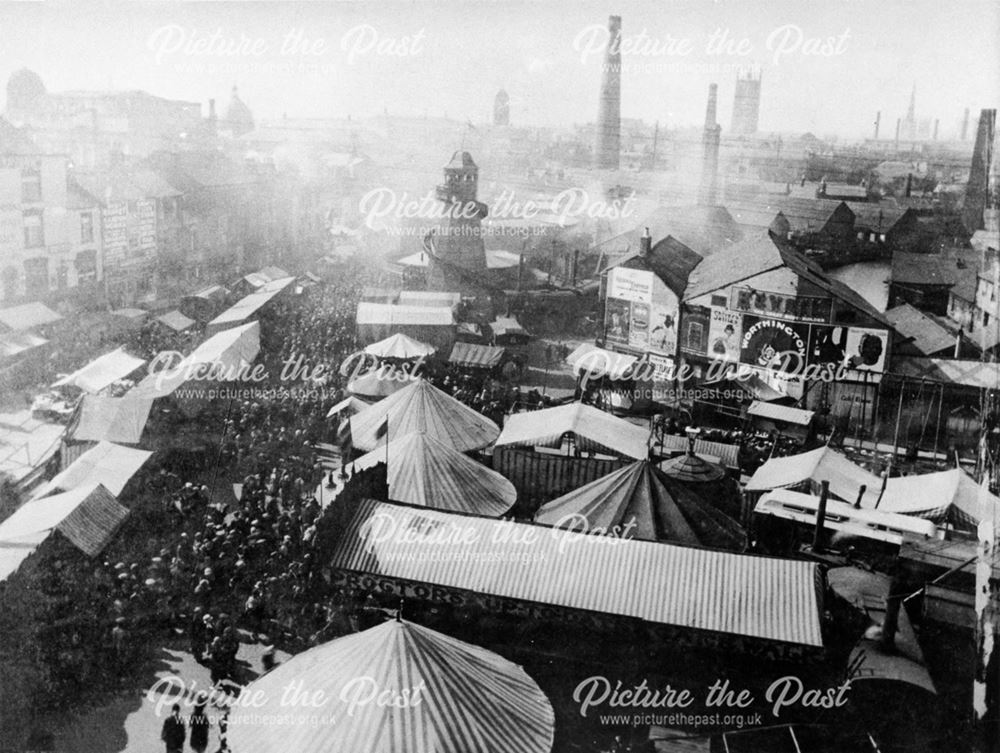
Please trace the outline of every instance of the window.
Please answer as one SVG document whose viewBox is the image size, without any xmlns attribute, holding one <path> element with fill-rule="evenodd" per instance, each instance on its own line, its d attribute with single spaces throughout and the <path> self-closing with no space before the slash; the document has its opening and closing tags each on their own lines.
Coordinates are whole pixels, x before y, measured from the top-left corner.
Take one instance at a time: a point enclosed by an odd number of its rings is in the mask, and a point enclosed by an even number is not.
<svg viewBox="0 0 1000 753">
<path fill-rule="evenodd" d="M 31 168 L 26 168 L 22 170 L 22 203 L 39 202 L 42 200 L 41 193 L 41 174 L 36 166 Z"/>
<path fill-rule="evenodd" d="M 989 313 L 984 311 L 982 319 L 983 323 L 984 328 L 985 327 L 989 325 L 990 318 Z"/>
<path fill-rule="evenodd" d="M 42 220 L 42 216 L 40 212 L 27 212 L 23 215 L 24 227 L 24 244 L 26 248 L 38 248 L 44 246 L 44 236 Z"/>
<path fill-rule="evenodd" d="M 94 243 L 94 228 L 93 213 L 89 212 L 81 213 L 80 219 L 81 221 L 81 243 L 85 244 Z"/>
<path fill-rule="evenodd" d="M 727 303 L 727 297 L 724 295 L 712 295 L 711 300 L 711 305 L 719 307 L 726 307 Z"/>
</svg>

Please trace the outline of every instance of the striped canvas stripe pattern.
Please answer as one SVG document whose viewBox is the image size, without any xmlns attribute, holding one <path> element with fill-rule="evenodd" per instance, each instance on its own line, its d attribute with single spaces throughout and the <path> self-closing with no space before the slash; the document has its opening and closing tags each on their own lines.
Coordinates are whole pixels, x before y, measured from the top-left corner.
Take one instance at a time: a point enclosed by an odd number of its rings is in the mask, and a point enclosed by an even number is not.
<svg viewBox="0 0 1000 753">
<path fill-rule="evenodd" d="M 227 736 L 231 749 L 240 753 L 330 753 L 334 751 L 381 753 L 549 753 L 553 742 L 554 714 L 550 703 L 535 682 L 518 666 L 485 649 L 406 621 L 389 621 L 366 631 L 341 638 L 296 656 L 249 685 L 242 695 L 256 700 L 257 706 L 231 710 Z M 304 703 L 294 703 L 285 690 L 294 683 L 302 697 L 313 698 L 318 690 L 327 701 L 318 707 Z M 264 721 L 285 716 L 283 724 Z"/>
<path fill-rule="evenodd" d="M 367 500 L 358 505 L 332 553 L 330 563 L 333 568 L 431 584 L 517 600 L 633 618 L 659 624 L 805 646 L 822 647 L 820 595 L 817 588 L 818 566 L 804 561 L 739 554 L 660 543 L 574 533 L 561 529 L 469 516 Z"/>
</svg>

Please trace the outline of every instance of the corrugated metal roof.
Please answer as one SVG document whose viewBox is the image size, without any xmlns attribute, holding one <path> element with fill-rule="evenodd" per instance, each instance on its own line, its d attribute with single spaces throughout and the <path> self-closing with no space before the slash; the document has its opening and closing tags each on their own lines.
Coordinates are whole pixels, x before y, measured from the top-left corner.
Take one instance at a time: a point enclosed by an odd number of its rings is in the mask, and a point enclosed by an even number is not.
<svg viewBox="0 0 1000 753">
<path fill-rule="evenodd" d="M 492 368 L 498 365 L 502 359 L 505 352 L 505 347 L 490 346 L 460 342 L 455 342 L 449 358 L 449 362 L 464 366 L 479 368 Z"/>
<path fill-rule="evenodd" d="M 639 619 L 652 623 L 812 647 L 822 647 L 818 567 L 810 562 L 738 554 L 652 542 L 610 538 L 556 529 L 366 500 L 357 506 L 329 557 L 331 567 L 431 584 L 523 601 Z"/>
<path fill-rule="evenodd" d="M 80 369 L 54 382 L 52 386 L 64 386 L 73 385 L 86 392 L 96 394 L 115 382 L 128 376 L 145 364 L 145 360 L 132 356 L 125 352 L 124 348 L 119 348 L 97 358 Z"/>
<path fill-rule="evenodd" d="M 595 449 L 637 459 L 647 459 L 649 430 L 581 402 L 573 403 L 539 410 L 513 414 L 507 418 L 502 432 L 496 442 L 496 446 L 551 447 L 562 447 L 565 434 L 572 434 L 580 449 Z"/>
<path fill-rule="evenodd" d="M 358 325 L 391 325 L 430 326 L 453 326 L 455 322 L 453 309 L 449 307 L 413 305 L 400 305 L 366 302 L 362 301 L 357 308 L 356 321 Z"/>
<path fill-rule="evenodd" d="M 295 656 L 248 685 L 244 692 L 261 701 L 252 708 L 234 706 L 228 717 L 228 744 L 239 753 L 270 753 L 281 750 L 309 753 L 351 752 L 366 753 L 550 753 L 554 736 L 554 713 L 549 700 L 522 668 L 487 650 L 410 622 L 392 620 L 360 633 L 345 636 Z M 322 716 L 334 722 L 327 724 L 274 724 L 271 719 L 317 712 L 308 706 L 316 697 L 324 697 Z M 304 703 L 290 700 L 287 690 L 291 683 L 303 690 Z M 365 700 L 371 691 L 396 699 L 396 704 Z"/>
<path fill-rule="evenodd" d="M 32 302 L 0 310 L 0 324 L 13 331 L 21 331 L 53 323 L 64 318 L 40 302 Z"/>
<path fill-rule="evenodd" d="M 954 349 L 955 339 L 944 327 L 909 304 L 905 303 L 885 312 L 886 319 L 891 323 L 895 330 L 905 337 L 912 339 L 912 345 L 923 354 L 930 355 L 948 349 Z"/>
<path fill-rule="evenodd" d="M 702 500 L 682 485 L 674 483 L 647 461 L 637 461 L 544 504 L 535 515 L 535 522 L 545 525 L 630 538 L 741 551 L 746 546 L 746 533 L 738 523 Z"/>
<path fill-rule="evenodd" d="M 411 359 L 433 354 L 436 349 L 431 345 L 421 342 L 402 333 L 396 333 L 380 341 L 369 345 L 364 348 L 364 352 L 383 358 Z"/>
<path fill-rule="evenodd" d="M 153 454 L 152 452 L 128 448 L 105 441 L 101 441 L 95 446 L 78 457 L 75 461 L 46 484 L 32 498 L 43 497 L 57 490 L 65 490 L 100 483 L 114 495 L 118 495 L 130 480 Z"/>
<path fill-rule="evenodd" d="M 749 415 L 774 420 L 806 426 L 810 423 L 815 415 L 814 411 L 804 410 L 757 400 L 751 403 L 747 411 Z"/>
<path fill-rule="evenodd" d="M 388 440 L 411 433 L 423 431 L 440 441 L 451 445 L 460 451 L 465 452 L 484 448 L 495 440 L 500 432 L 496 424 L 476 411 L 435 387 L 422 378 L 351 418 L 352 441 L 355 447 L 365 451 L 372 450 L 384 441 L 384 425 L 388 420 Z"/>
<path fill-rule="evenodd" d="M 125 444 L 139 444 L 154 400 L 128 396 L 117 398 L 94 395 L 86 395 L 81 403 L 75 425 L 69 431 L 71 439 L 82 441 L 106 441 Z"/>
<path fill-rule="evenodd" d="M 517 493 L 512 483 L 500 474 L 486 467 L 446 444 L 422 432 L 415 432 L 390 441 L 387 448 L 382 446 L 352 462 L 356 469 L 369 468 L 388 460 L 388 475 L 389 495 L 392 500 L 436 509 L 494 517 L 500 517 L 516 503 Z"/>
</svg>

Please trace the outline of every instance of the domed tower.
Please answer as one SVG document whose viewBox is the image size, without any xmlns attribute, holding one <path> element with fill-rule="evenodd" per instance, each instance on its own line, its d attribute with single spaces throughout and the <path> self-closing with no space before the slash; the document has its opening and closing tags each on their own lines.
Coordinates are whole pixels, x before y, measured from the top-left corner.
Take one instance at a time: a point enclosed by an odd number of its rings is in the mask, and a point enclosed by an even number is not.
<svg viewBox="0 0 1000 753">
<path fill-rule="evenodd" d="M 479 279 L 484 280 L 487 273 L 486 256 L 481 223 L 488 213 L 488 207 L 477 199 L 478 181 L 478 167 L 469 153 L 464 151 L 457 151 L 444 169 L 445 182 L 437 187 L 436 197 L 445 204 L 444 217 L 436 231 L 432 242 L 434 254 L 442 263 L 437 263 L 433 257 L 427 287 L 433 290 L 470 291 L 470 282 Z"/>
<path fill-rule="evenodd" d="M 41 99 L 46 95 L 47 91 L 39 75 L 30 69 L 22 68 L 11 75 L 8 81 L 6 89 L 6 107 L 8 112 L 13 113 L 29 111 L 35 108 Z"/>
<path fill-rule="evenodd" d="M 510 122 L 509 115 L 509 97 L 507 93 L 504 89 L 500 89 L 495 97 L 493 112 L 493 126 L 509 126 Z"/>
<path fill-rule="evenodd" d="M 226 127 L 231 131 L 234 136 L 240 136 L 253 130 L 254 128 L 254 121 L 252 113 L 245 103 L 239 97 L 237 88 L 234 84 L 232 91 L 231 100 L 226 112 L 225 121 Z"/>
</svg>

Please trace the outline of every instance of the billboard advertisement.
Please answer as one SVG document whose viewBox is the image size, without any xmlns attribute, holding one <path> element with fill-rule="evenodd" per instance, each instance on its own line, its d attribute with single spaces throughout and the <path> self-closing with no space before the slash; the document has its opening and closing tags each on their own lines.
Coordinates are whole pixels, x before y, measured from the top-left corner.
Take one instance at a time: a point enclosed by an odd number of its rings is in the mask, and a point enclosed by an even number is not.
<svg viewBox="0 0 1000 753">
<path fill-rule="evenodd" d="M 808 353 L 808 360 L 811 365 L 828 364 L 844 365 L 853 371 L 880 374 L 884 372 L 888 349 L 888 330 L 839 326 L 835 327 L 812 326 L 810 335 Z"/>
<path fill-rule="evenodd" d="M 736 362 L 740 359 L 743 319 L 741 314 L 719 307 L 711 307 L 708 338 L 709 350 L 707 355 L 714 359 L 729 362 Z"/>
<path fill-rule="evenodd" d="M 630 338 L 631 302 L 610 297 L 606 300 L 605 311 L 605 343 L 628 347 Z"/>
<path fill-rule="evenodd" d="M 758 290 L 750 288 L 733 288 L 730 306 L 732 310 L 778 319 L 815 323 L 829 323 L 831 318 L 831 302 L 829 298 L 789 295 Z"/>
<path fill-rule="evenodd" d="M 784 366 L 793 371 L 801 369 L 805 362 L 809 335 L 809 325 L 743 315 L 743 331 L 740 350 L 740 361 L 748 365 L 779 370 Z"/>
<path fill-rule="evenodd" d="M 710 309 L 706 307 L 693 305 L 686 308 L 681 326 L 682 330 L 680 345 L 681 350 L 692 354 L 704 356 L 708 354 L 708 344 L 710 325 Z"/>
<path fill-rule="evenodd" d="M 672 356 L 676 353 L 678 309 L 676 297 L 651 271 L 622 268 L 613 268 L 608 275 L 605 320 L 605 339 L 608 343 L 627 346 L 631 349 Z"/>
</svg>

